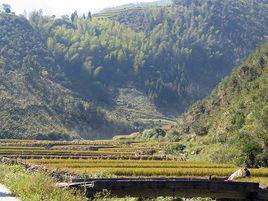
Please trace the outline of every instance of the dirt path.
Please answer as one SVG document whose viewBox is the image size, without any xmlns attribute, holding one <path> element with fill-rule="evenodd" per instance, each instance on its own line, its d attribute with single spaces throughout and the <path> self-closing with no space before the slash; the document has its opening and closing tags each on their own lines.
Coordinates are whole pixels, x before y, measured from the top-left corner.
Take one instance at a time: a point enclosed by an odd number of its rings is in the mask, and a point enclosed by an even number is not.
<svg viewBox="0 0 268 201">
<path fill-rule="evenodd" d="M 0 201 L 20 201 L 18 198 L 14 197 L 11 191 L 5 186 L 1 184 L 0 185 Z"/>
</svg>

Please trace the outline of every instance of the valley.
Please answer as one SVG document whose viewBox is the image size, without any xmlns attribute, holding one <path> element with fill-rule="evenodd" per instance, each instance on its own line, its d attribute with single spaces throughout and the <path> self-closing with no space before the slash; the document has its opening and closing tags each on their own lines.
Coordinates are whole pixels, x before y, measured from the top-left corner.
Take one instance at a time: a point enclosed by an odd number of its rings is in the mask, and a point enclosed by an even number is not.
<svg viewBox="0 0 268 201">
<path fill-rule="evenodd" d="M 102 9 L 97 13 L 75 10 L 71 13 L 59 16 L 55 14 L 51 15 L 39 10 L 21 14 L 13 12 L 13 7 L 4 3 L 0 8 L 0 175 L 0 182 L 8 187 L 23 200 L 31 201 L 70 200 L 148 200 L 137 194 L 142 192 L 152 200 L 165 201 L 177 199 L 185 200 L 193 198 L 186 193 L 179 194 L 183 186 L 188 185 L 190 193 L 203 197 L 192 200 L 235 199 L 266 199 L 268 184 L 268 5 L 265 0 L 194 0 L 163 0 L 147 3 L 143 2 Z M 103 187 L 110 183 L 111 190 L 129 189 L 134 198 L 112 196 L 110 191 Z M 147 189 L 131 190 L 130 186 L 137 187 L 135 182 L 139 182 Z M 238 175 L 235 180 L 226 180 L 235 170 Z M 151 190 L 164 197 L 152 198 Z M 60 187 L 58 182 L 64 182 L 67 188 Z M 196 191 L 197 186 L 207 186 L 202 190 Z M 232 188 L 232 195 L 227 195 L 228 188 Z M 165 187 L 160 191 L 161 184 Z M 195 186 L 195 181 L 201 183 Z"/>
<path fill-rule="evenodd" d="M 32 12 L 28 18 L 2 12 L 0 20 L 1 39 L 0 43 L 1 51 L 1 103 L 6 103 L 1 107 L 2 119 L 1 130 L 2 135 L 12 138 L 35 139 L 109 139 L 118 134 L 127 134 L 158 126 L 160 121 L 169 120 L 173 121 L 196 101 L 201 99 L 208 95 L 211 91 L 225 76 L 229 74 L 234 66 L 255 49 L 256 45 L 264 41 L 267 34 L 267 4 L 261 1 L 251 4 L 249 0 L 242 3 L 231 3 L 227 1 L 206 1 L 200 5 L 198 1 L 189 5 L 183 1 L 174 7 L 166 4 L 115 9 L 115 14 L 109 15 L 110 11 L 104 11 L 96 16 L 90 14 L 78 16 L 77 12 L 72 13 L 73 18 L 46 16 L 40 11 Z M 130 104 L 139 105 L 139 110 L 136 106 L 132 110 Z M 130 99 L 134 95 L 138 95 L 136 99 Z M 140 104 L 140 97 L 144 104 Z M 133 91 L 133 95 L 127 91 Z"/>
</svg>

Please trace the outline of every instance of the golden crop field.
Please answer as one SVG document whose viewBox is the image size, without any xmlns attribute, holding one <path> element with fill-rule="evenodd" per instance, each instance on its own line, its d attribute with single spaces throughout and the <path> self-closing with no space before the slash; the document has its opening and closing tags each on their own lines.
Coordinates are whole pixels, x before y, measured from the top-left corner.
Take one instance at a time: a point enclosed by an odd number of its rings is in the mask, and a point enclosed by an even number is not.
<svg viewBox="0 0 268 201">
<path fill-rule="evenodd" d="M 188 161 L 179 149 L 174 150 L 170 153 L 170 146 L 175 147 L 179 147 L 180 143 L 166 143 L 127 141 L 104 140 L 98 141 L 75 141 L 71 142 L 67 141 L 59 141 L 4 140 L 0 140 L 0 155 L 12 158 L 20 158 L 31 164 L 38 164 L 53 168 L 69 170 L 91 177 L 177 177 L 204 177 L 206 178 L 210 176 L 215 177 L 227 177 L 239 168 L 232 164 L 212 164 L 208 162 L 204 162 Z M 261 168 L 257 169 L 251 169 L 252 179 L 257 178 L 268 178 L 268 168 Z"/>
<path fill-rule="evenodd" d="M 93 175 L 99 173 L 105 173 L 106 175 L 125 176 L 142 176 L 146 177 L 163 176 L 175 177 L 188 176 L 196 176 L 201 177 L 212 176 L 216 176 L 227 177 L 239 168 L 233 165 L 225 164 L 213 164 L 197 162 L 188 162 L 166 161 L 146 161 L 140 160 L 138 161 L 128 160 L 67 160 L 43 159 L 39 160 L 34 159 L 32 160 L 28 160 L 29 163 L 36 164 L 42 164 L 53 168 L 70 169 L 76 172 L 83 173 L 87 173 Z M 268 168 L 264 168 L 260 169 L 252 169 L 252 176 L 261 177 L 268 177 Z"/>
</svg>

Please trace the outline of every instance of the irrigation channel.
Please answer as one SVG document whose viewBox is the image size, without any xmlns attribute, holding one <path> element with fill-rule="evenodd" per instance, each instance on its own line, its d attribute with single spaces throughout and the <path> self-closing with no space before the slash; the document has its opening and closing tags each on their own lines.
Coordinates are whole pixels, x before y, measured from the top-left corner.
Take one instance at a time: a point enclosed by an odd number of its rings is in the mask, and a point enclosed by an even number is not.
<svg viewBox="0 0 268 201">
<path fill-rule="evenodd" d="M 173 197 L 174 201 L 178 197 L 192 198 L 193 197 L 209 197 L 218 200 L 227 200 L 231 201 L 246 200 L 252 200 L 268 201 L 268 190 L 260 188 L 258 183 L 240 182 L 228 182 L 221 180 L 190 179 L 174 178 L 137 178 L 126 178 L 120 179 L 116 179 L 89 179 L 85 181 L 79 181 L 72 183 L 62 183 L 58 186 L 73 188 L 86 188 L 88 197 L 93 197 L 95 193 L 99 192 L 105 189 L 111 193 L 111 196 L 122 197 L 130 196 L 131 197 L 145 197 L 154 198 L 160 196 L 166 196 Z"/>
</svg>

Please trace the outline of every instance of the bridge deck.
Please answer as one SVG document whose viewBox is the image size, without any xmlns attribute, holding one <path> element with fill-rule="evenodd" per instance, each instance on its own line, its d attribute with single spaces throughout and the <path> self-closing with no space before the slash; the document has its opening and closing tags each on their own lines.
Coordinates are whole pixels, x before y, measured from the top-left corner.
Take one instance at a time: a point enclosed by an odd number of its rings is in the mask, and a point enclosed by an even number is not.
<svg viewBox="0 0 268 201">
<path fill-rule="evenodd" d="M 83 187 L 87 187 L 88 196 L 93 196 L 97 192 L 101 191 L 104 189 L 111 191 L 111 194 L 118 197 L 132 196 L 133 197 L 155 197 L 162 196 L 185 197 L 209 197 L 218 199 L 237 200 L 268 200 L 267 190 L 260 189 L 258 183 L 240 182 L 230 182 L 213 180 L 189 179 L 185 179 L 156 178 L 146 179 L 90 179 L 83 182 L 79 182 L 68 184 L 67 186 L 76 188 Z"/>
</svg>

